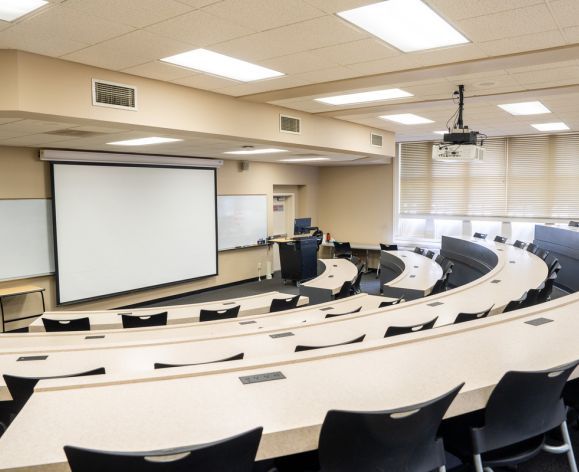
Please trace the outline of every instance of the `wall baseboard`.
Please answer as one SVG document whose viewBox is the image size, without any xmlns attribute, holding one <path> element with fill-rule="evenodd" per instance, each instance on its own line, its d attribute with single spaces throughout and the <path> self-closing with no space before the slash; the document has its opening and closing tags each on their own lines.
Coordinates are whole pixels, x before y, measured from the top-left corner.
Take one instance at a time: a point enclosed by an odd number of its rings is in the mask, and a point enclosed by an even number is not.
<svg viewBox="0 0 579 472">
<path fill-rule="evenodd" d="M 146 307 L 152 303 L 169 302 L 184 297 L 213 291 L 247 283 L 260 281 L 258 277 L 251 278 L 242 280 L 225 284 L 218 285 L 197 290 L 182 293 L 165 297 L 158 298 L 134 304 L 122 306 L 114 309 L 117 310 L 133 309 Z"/>
</svg>

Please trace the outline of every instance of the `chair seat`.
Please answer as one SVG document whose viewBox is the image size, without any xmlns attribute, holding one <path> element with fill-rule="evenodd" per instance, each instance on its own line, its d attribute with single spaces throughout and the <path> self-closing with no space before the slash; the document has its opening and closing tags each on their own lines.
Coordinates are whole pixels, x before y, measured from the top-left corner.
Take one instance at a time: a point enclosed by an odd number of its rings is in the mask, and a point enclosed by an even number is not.
<svg viewBox="0 0 579 472">
<path fill-rule="evenodd" d="M 500 467 L 518 464 L 528 461 L 540 453 L 545 442 L 545 435 L 541 435 L 511 446 L 482 454 L 482 459 L 484 467 Z"/>
</svg>

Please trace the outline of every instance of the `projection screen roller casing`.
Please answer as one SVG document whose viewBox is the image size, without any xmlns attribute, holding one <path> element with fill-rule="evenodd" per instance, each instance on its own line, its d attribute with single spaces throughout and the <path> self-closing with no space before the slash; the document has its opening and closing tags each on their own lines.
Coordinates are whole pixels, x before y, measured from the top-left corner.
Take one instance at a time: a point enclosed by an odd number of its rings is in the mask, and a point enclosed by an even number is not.
<svg viewBox="0 0 579 472">
<path fill-rule="evenodd" d="M 90 299 L 199 278 L 217 274 L 216 213 L 215 169 L 140 166 L 55 163 L 52 165 L 57 267 L 57 288 L 59 304 Z"/>
</svg>

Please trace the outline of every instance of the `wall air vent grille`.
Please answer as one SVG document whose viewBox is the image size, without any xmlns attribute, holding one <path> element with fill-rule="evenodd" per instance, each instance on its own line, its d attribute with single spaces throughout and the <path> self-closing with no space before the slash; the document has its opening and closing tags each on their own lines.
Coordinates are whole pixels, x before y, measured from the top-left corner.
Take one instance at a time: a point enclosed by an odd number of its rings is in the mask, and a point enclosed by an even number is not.
<svg viewBox="0 0 579 472">
<path fill-rule="evenodd" d="M 372 133 L 371 134 L 371 143 L 373 146 L 382 147 L 383 143 L 383 136 L 378 134 Z"/>
<path fill-rule="evenodd" d="M 93 79 L 92 84 L 92 89 L 93 105 L 128 110 L 137 110 L 137 89 L 131 86 L 100 80 Z"/>
<path fill-rule="evenodd" d="M 301 134 L 301 120 L 297 118 L 285 115 L 280 115 L 280 131 L 286 133 Z"/>
</svg>

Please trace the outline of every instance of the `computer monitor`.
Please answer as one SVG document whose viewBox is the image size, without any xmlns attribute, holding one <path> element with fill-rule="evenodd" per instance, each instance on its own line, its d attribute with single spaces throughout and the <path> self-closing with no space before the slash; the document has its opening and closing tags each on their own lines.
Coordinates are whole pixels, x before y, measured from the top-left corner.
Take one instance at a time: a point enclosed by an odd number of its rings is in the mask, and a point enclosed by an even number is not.
<svg viewBox="0 0 579 472">
<path fill-rule="evenodd" d="M 305 234 L 309 233 L 311 225 L 311 218 L 296 218 L 294 221 L 294 234 Z"/>
</svg>

